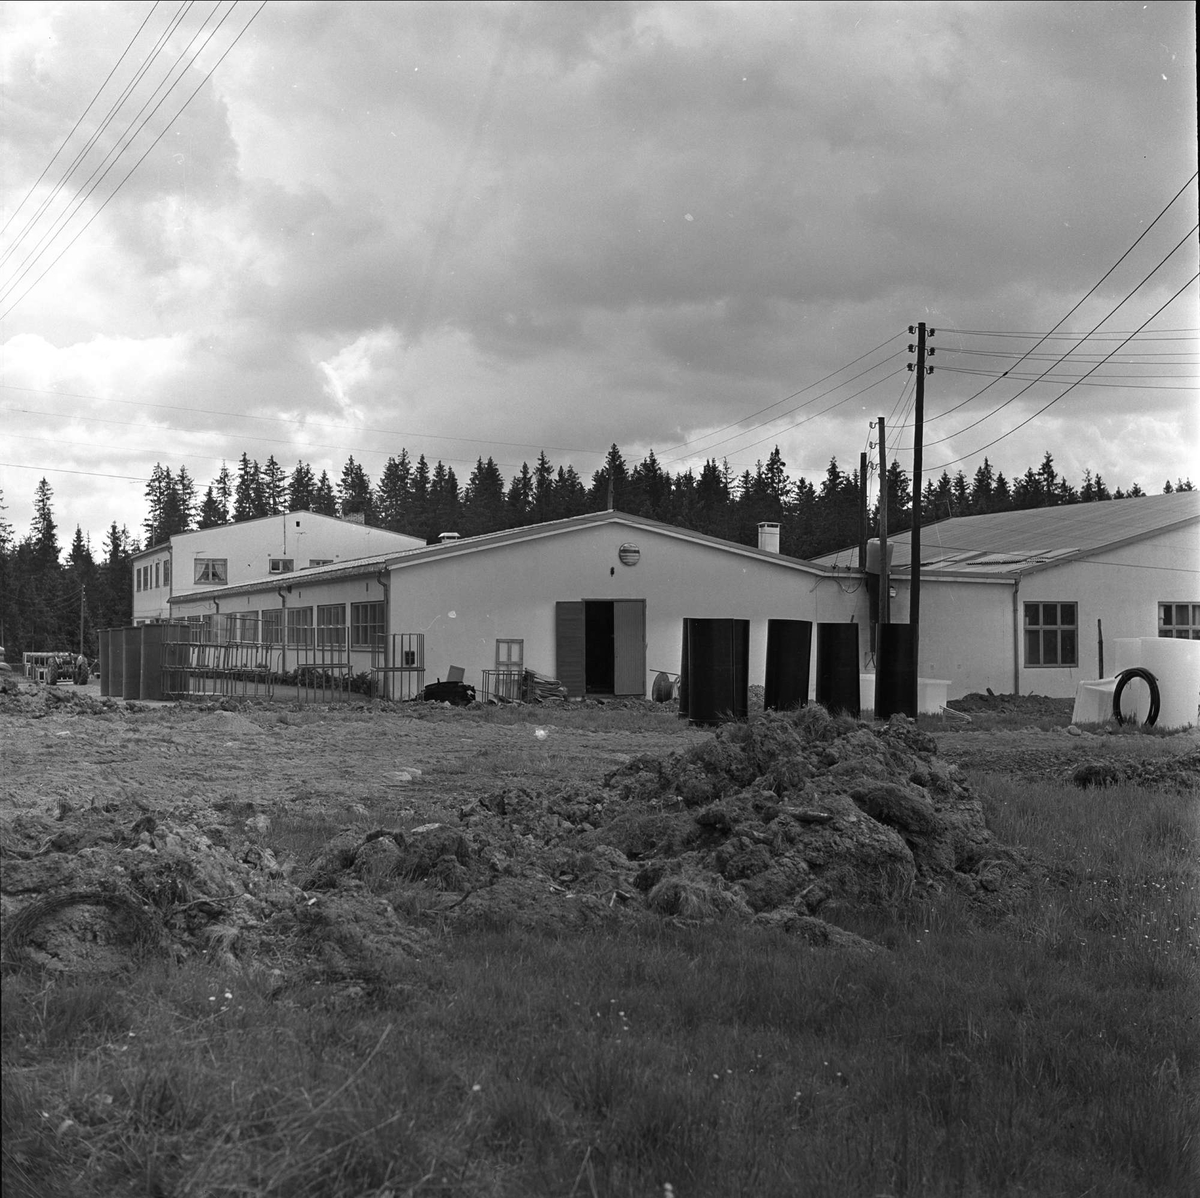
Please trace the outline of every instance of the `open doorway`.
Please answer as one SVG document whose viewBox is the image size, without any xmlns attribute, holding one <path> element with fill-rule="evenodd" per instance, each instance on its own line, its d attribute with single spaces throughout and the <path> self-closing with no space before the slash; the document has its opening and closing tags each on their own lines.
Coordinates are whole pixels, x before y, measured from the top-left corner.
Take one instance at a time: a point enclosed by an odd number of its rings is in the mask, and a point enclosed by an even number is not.
<svg viewBox="0 0 1200 1198">
<path fill-rule="evenodd" d="M 584 630 L 585 648 L 584 655 L 585 695 L 613 695 L 615 680 L 615 604 L 611 601 L 584 601 Z"/>
<path fill-rule="evenodd" d="M 645 600 L 588 600 L 556 603 L 557 676 L 572 697 L 597 696 L 645 696 L 646 690 Z"/>
</svg>

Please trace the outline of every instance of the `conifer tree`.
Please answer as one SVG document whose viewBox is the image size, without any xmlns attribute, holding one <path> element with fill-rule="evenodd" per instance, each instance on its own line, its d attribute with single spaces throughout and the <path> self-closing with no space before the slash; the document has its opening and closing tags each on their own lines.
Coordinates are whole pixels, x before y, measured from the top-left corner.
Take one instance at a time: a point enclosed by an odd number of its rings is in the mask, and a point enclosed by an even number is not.
<svg viewBox="0 0 1200 1198">
<path fill-rule="evenodd" d="M 337 499 L 327 472 L 323 470 L 314 492 L 311 509 L 315 513 L 334 517 L 338 516 Z"/>
<path fill-rule="evenodd" d="M 288 484 L 286 502 L 288 511 L 301 511 L 312 510 L 316 488 L 316 483 L 310 466 L 299 459 L 292 473 Z"/>
</svg>

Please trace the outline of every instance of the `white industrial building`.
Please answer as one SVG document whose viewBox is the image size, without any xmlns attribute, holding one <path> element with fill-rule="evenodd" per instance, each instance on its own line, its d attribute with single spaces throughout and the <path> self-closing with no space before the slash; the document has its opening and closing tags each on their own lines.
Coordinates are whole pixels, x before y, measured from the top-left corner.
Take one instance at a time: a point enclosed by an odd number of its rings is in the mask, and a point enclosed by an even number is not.
<svg viewBox="0 0 1200 1198">
<path fill-rule="evenodd" d="M 203 554 L 183 533 L 188 587 L 170 595 L 168 614 L 210 626 L 216 638 L 260 642 L 262 662 L 285 672 L 324 649 L 342 649 L 352 671 L 423 665 L 425 680 L 445 679 L 456 666 L 477 686 L 484 671 L 533 670 L 559 678 L 572 694 L 649 695 L 655 673 L 679 671 L 683 618 L 738 618 L 750 621 L 750 683 L 763 682 L 768 619 L 858 624 L 862 669 L 872 670 L 867 589 L 853 549 L 810 563 L 778 554 L 777 528 L 765 525 L 759 547 L 744 546 L 612 510 L 435 545 L 382 545 L 368 556 L 360 550 L 369 535 L 397 539 L 394 534 L 328 521 L 344 540 L 319 552 L 293 553 L 307 568 L 272 574 L 267 561 L 277 552 L 263 540 L 250 551 L 219 550 L 231 563 L 227 582 L 204 581 L 195 564 L 249 525 L 208 530 Z M 956 519 L 929 526 L 923 536 L 919 675 L 944 681 L 948 698 L 986 689 L 1070 697 L 1080 681 L 1100 677 L 1099 646 L 1121 638 L 1166 636 L 1200 638 L 1200 493 L 1185 493 Z M 909 597 L 908 533 L 893 538 L 891 620 L 907 621 Z M 142 620 L 162 611 L 144 604 L 135 611 Z M 143 569 L 154 561 L 151 551 L 136 562 Z M 307 565 L 319 556 L 335 559 L 328 565 Z M 251 576 L 233 574 L 234 561 Z"/>
<path fill-rule="evenodd" d="M 365 525 L 361 520 L 335 518 L 307 511 L 296 511 L 172 535 L 168 541 L 133 555 L 133 621 L 135 625 L 171 617 L 171 600 L 264 578 L 281 577 L 323 566 L 383 553 L 397 553 L 425 544 L 421 539 Z"/>
<path fill-rule="evenodd" d="M 1200 640 L 1200 493 L 1194 491 L 951 519 L 923 528 L 921 554 L 920 675 L 949 680 L 950 698 L 989 687 L 997 691 L 1072 697 L 1080 682 L 1113 674 L 1115 640 L 1163 637 Z M 907 531 L 892 537 L 892 621 L 908 620 L 911 538 Z M 844 576 L 857 576 L 857 548 L 818 559 Z M 1107 647 L 1103 670 L 1100 661 L 1102 641 Z"/>
<path fill-rule="evenodd" d="M 607 511 L 424 547 L 281 578 L 220 586 L 171 599 L 172 617 L 225 622 L 221 627 L 285 628 L 281 656 L 284 671 L 295 668 L 298 652 L 333 642 L 332 629 L 348 627 L 346 642 L 353 671 L 369 668 L 373 649 L 387 635 L 389 666 L 403 665 L 403 654 L 417 650 L 393 638 L 420 636 L 426 679 L 445 679 L 456 666 L 477 686 L 483 671 L 512 672 L 527 668 L 560 679 L 572 694 L 649 695 L 655 674 L 680 669 L 682 618 L 737 618 L 751 621 L 750 682 L 763 682 L 766 621 L 772 617 L 846 623 L 856 615 L 859 589 L 826 568 L 778 554 L 778 526 L 765 526 L 763 547 L 749 547 L 618 512 Z"/>
</svg>

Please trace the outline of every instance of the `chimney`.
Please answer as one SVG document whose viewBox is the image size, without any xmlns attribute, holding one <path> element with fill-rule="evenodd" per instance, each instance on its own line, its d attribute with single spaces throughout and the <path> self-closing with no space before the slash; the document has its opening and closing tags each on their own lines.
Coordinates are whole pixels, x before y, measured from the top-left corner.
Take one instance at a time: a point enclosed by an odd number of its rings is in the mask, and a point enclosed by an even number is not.
<svg viewBox="0 0 1200 1198">
<path fill-rule="evenodd" d="M 438 535 L 438 544 L 451 544 L 460 540 L 460 534 L 457 532 L 443 532 Z"/>
<path fill-rule="evenodd" d="M 344 522 L 357 524 L 361 525 L 365 524 L 365 516 L 363 512 L 346 513 L 341 517 Z"/>
<path fill-rule="evenodd" d="M 773 522 L 758 523 L 758 549 L 775 554 L 780 554 L 780 524 Z"/>
</svg>

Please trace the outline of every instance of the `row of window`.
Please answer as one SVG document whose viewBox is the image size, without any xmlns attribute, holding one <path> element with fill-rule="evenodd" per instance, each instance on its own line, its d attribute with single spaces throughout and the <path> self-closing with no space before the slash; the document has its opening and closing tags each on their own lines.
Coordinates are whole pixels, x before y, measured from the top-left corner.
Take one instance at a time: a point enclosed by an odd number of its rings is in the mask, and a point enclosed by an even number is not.
<svg viewBox="0 0 1200 1198">
<path fill-rule="evenodd" d="M 337 604 L 273 609 L 189 618 L 189 622 L 201 626 L 207 639 L 273 646 L 335 648 L 346 648 L 348 633 L 350 649 L 371 649 L 383 645 L 385 633 L 385 605 L 382 601 L 350 603 L 348 625 L 346 604 Z"/>
<path fill-rule="evenodd" d="M 1024 658 L 1026 667 L 1073 667 L 1078 665 L 1078 620 L 1077 603 L 1026 602 L 1024 606 Z M 1159 602 L 1158 607 L 1158 637 L 1200 640 L 1200 603 Z"/>
<path fill-rule="evenodd" d="M 139 592 L 170 586 L 171 574 L 171 564 L 169 558 L 135 569 L 135 590 Z"/>
<path fill-rule="evenodd" d="M 194 584 L 199 585 L 224 585 L 228 583 L 228 560 L 224 558 L 195 558 L 194 563 Z M 295 558 L 273 557 L 268 559 L 268 572 L 273 575 L 295 572 Z M 308 568 L 332 564 L 333 559 L 325 558 L 313 558 L 308 561 Z"/>
</svg>

